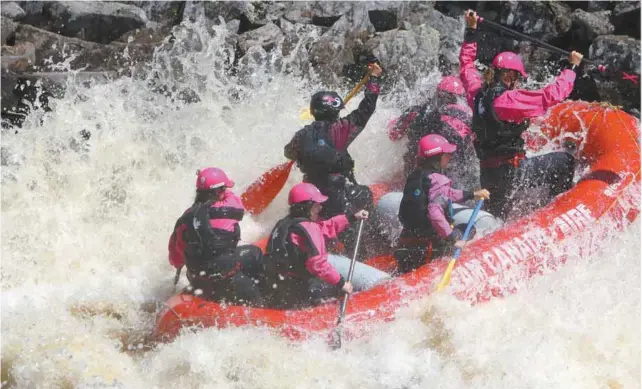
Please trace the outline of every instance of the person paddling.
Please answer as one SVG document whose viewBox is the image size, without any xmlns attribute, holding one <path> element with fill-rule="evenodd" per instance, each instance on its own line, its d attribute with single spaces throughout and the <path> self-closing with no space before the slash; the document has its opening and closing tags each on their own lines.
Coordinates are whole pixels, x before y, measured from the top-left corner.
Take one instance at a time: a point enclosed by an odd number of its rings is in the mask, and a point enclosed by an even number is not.
<svg viewBox="0 0 642 389">
<path fill-rule="evenodd" d="M 481 189 L 474 192 L 452 189 L 451 180 L 441 173 L 447 166 L 456 150 L 456 145 L 449 143 L 443 136 L 432 134 L 421 139 L 416 153 L 417 161 L 417 168 L 408 178 L 405 185 L 398 216 L 403 226 L 395 254 L 399 269 L 403 273 L 416 269 L 430 260 L 450 253 L 454 247 L 463 247 L 462 237 L 463 231 L 452 226 L 449 220 L 447 209 L 451 201 L 458 202 L 473 199 L 488 199 L 490 195 L 486 189 Z M 469 238 L 473 237 L 472 233 Z"/>
<path fill-rule="evenodd" d="M 544 196 L 537 197 L 540 206 L 544 205 L 554 197 L 572 188 L 575 163 L 574 157 L 566 152 L 555 152 L 531 158 L 526 158 L 522 134 L 529 126 L 529 119 L 545 115 L 549 108 L 565 99 L 571 94 L 576 76 L 575 71 L 582 61 L 583 55 L 573 50 L 568 58 L 569 64 L 551 84 L 539 90 L 518 89 L 520 82 L 528 77 L 520 56 L 512 52 L 502 52 L 497 55 L 482 79 L 474 65 L 477 53 L 477 28 L 479 17 L 474 11 L 468 10 L 464 14 L 467 26 L 460 54 L 460 74 L 466 93 L 467 102 L 474 112 L 472 129 L 476 136 L 475 147 L 480 162 L 481 184 L 494 194 L 488 203 L 490 212 L 504 219 L 513 211 L 517 217 L 528 210 L 521 207 L 518 195 L 530 191 L 526 196 L 529 203 L 534 198 L 532 190 L 536 188 L 545 190 Z"/>
<path fill-rule="evenodd" d="M 329 257 L 326 247 L 326 240 L 334 238 L 357 220 L 368 219 L 369 215 L 367 211 L 361 209 L 353 214 L 341 214 L 323 221 L 320 215 L 328 197 L 322 194 L 312 183 L 299 183 L 290 190 L 288 200 L 290 207 L 289 214 L 277 223 L 270 234 L 264 263 L 267 288 L 264 293 L 272 307 L 290 308 L 316 304 L 320 299 L 340 296 L 341 292 L 351 293 L 355 290 L 365 289 L 388 278 L 386 273 L 360 263 L 355 269 L 353 283 L 346 281 L 350 259 L 342 256 Z M 345 275 L 340 274 L 336 267 L 341 267 Z"/>
<path fill-rule="evenodd" d="M 313 184 L 328 198 L 321 213 L 321 217 L 327 219 L 340 214 L 353 213 L 362 208 L 373 212 L 373 194 L 367 186 L 358 184 L 354 176 L 354 161 L 348 150 L 353 141 L 361 134 L 375 110 L 380 88 L 378 80 L 384 70 L 375 62 L 369 65 L 370 77 L 365 87 L 364 98 L 357 109 L 343 118 L 339 116 L 344 104 L 338 93 L 330 91 L 321 91 L 314 94 L 310 101 L 310 110 L 315 120 L 297 132 L 284 149 L 284 153 L 287 158 L 296 161 L 304 176 L 304 181 Z M 350 228 L 339 237 L 349 251 L 354 243 L 356 232 L 354 228 Z"/>
</svg>

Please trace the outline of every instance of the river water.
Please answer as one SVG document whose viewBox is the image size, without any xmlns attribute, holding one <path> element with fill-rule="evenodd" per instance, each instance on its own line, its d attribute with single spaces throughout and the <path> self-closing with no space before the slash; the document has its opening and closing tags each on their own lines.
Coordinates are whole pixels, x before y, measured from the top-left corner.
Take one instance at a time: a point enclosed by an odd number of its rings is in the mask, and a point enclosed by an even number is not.
<svg viewBox="0 0 642 389">
<path fill-rule="evenodd" d="M 222 36 L 206 39 L 202 28 L 193 27 L 191 41 L 200 41 L 198 51 L 188 44 L 174 59 L 184 66 L 181 77 L 162 75 L 160 79 L 197 90 L 202 102 L 186 105 L 150 91 L 145 80 L 126 78 L 102 85 L 83 86 L 72 82 L 64 99 L 55 101 L 54 111 L 39 125 L 40 116 L 32 115 L 19 134 L 2 132 L 2 388 L 511 388 L 619 389 L 640 387 L 640 225 L 632 226 L 591 258 L 576 258 L 556 273 L 537 278 L 517 294 L 472 307 L 449 296 L 427 298 L 401 310 L 396 321 L 376 327 L 375 336 L 347 343 L 341 351 L 330 351 L 319 341 L 292 343 L 259 329 L 208 330 L 179 337 L 175 342 L 147 350 L 142 341 L 153 325 L 155 303 L 171 295 L 174 270 L 167 261 L 167 242 L 177 217 L 192 203 L 196 169 L 212 165 L 225 169 L 235 182 L 237 194 L 270 167 L 283 162 L 282 147 L 302 124 L 298 113 L 318 84 L 282 74 L 251 73 L 244 86 L 219 71 L 224 57 Z M 384 98 L 367 128 L 350 149 L 358 166 L 357 177 L 364 184 L 388 179 L 398 173 L 404 146 L 387 140 L 385 124 L 403 108 Z M 302 177 L 296 170 L 273 205 L 259 218 L 246 217 L 241 224 L 244 241 L 251 242 L 268 231 L 285 210 L 287 189 Z M 168 69 L 168 53 L 159 53 L 153 65 L 158 69 Z M 77 134 L 83 129 L 93 133 L 86 143 Z M 427 74 L 423 81 L 434 86 L 437 74 Z M 347 108 L 356 108 L 359 96 Z"/>
</svg>

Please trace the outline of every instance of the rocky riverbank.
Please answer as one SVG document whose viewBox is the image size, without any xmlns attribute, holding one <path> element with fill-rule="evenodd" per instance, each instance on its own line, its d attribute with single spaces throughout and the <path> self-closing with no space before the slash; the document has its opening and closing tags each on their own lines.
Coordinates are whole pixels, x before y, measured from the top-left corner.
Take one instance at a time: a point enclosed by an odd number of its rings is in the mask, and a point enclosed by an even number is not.
<svg viewBox="0 0 642 389">
<path fill-rule="evenodd" d="M 225 36 L 226 56 L 224 71 L 242 83 L 247 82 L 257 66 L 269 63 L 273 71 L 313 78 L 331 86 L 353 81 L 361 76 L 366 58 L 373 55 L 380 59 L 387 72 L 388 91 L 415 87 L 420 74 L 428 69 L 438 69 L 443 73 L 455 72 L 458 66 L 458 51 L 463 39 L 463 8 L 475 8 L 483 17 L 566 50 L 579 50 L 592 60 L 629 72 L 640 74 L 640 2 L 546 2 L 542 1 L 526 2 L 256 2 L 48 2 L 27 1 L 23 2 L 2 2 L 2 109 L 3 125 L 20 125 L 31 109 L 48 109 L 48 99 L 62 95 L 70 70 L 77 70 L 73 76 L 89 82 L 104 82 L 120 76 L 149 77 L 147 65 L 159 47 L 169 53 L 179 44 L 196 51 L 203 42 L 186 42 L 182 21 L 198 21 L 209 26 L 224 25 L 229 33 Z M 541 79 L 546 76 L 543 70 L 554 68 L 561 57 L 486 27 L 480 47 L 479 62 L 487 64 L 499 50 L 517 50 L 525 57 L 528 72 Z M 578 83 L 579 98 L 605 100 L 629 109 L 640 109 L 640 85 L 620 78 L 599 76 L 584 79 Z M 198 92 L 164 84 L 153 85 L 149 88 L 190 102 L 199 100 Z"/>
</svg>

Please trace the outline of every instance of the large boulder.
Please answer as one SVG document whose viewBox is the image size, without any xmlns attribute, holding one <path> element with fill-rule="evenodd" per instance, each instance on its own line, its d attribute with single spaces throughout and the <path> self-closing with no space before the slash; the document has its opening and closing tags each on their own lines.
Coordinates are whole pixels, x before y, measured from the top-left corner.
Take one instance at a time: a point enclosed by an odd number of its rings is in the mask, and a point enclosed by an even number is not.
<svg viewBox="0 0 642 389">
<path fill-rule="evenodd" d="M 270 23 L 260 28 L 242 33 L 239 37 L 238 44 L 243 53 L 247 52 L 251 46 L 261 46 L 267 51 L 274 49 L 278 43 L 283 40 L 283 33 L 280 28 L 273 23 Z"/>
<path fill-rule="evenodd" d="M 640 74 L 640 41 L 627 36 L 609 35 L 605 35 L 597 38 L 590 47 L 589 58 L 594 61 L 609 66 L 613 68 L 627 70 Z"/>
<path fill-rule="evenodd" d="M 615 28 L 610 21 L 611 11 L 601 11 L 590 13 L 577 8 L 572 15 L 572 22 L 579 27 L 578 35 L 587 40 L 592 40 L 601 35 L 606 35 L 613 34 Z"/>
<path fill-rule="evenodd" d="M 522 32 L 542 40 L 547 41 L 562 35 L 569 31 L 571 27 L 571 9 L 568 5 L 561 2 L 553 1 L 507 1 L 504 5 L 501 14 L 501 22 Z"/>
<path fill-rule="evenodd" d="M 439 52 L 439 61 L 440 67 L 443 73 L 452 73 L 459 65 L 459 53 L 463 40 L 465 23 L 462 17 L 457 19 L 446 16 L 436 10 L 432 10 L 432 12 L 426 14 L 428 17 L 427 24 L 438 31 L 440 39 Z"/>
<path fill-rule="evenodd" d="M 16 42 L 30 42 L 35 45 L 36 57 L 36 66 L 51 70 L 59 70 L 56 64 L 66 63 L 64 70 L 84 68 L 88 71 L 95 70 L 119 70 L 130 65 L 143 61 L 149 60 L 152 56 L 155 45 L 151 44 L 128 44 L 117 42 L 108 45 L 104 45 L 75 38 L 67 37 L 49 32 L 32 26 L 22 24 L 16 31 Z"/>
<path fill-rule="evenodd" d="M 323 81 L 329 84 L 334 84 L 338 82 L 338 76 L 343 69 L 343 65 L 354 62 L 350 40 L 345 40 L 350 27 L 350 23 L 345 15 L 343 16 L 313 44 L 309 54 L 309 61 Z"/>
<path fill-rule="evenodd" d="M 623 1 L 617 3 L 613 10 L 612 19 L 613 24 L 616 26 L 615 34 L 622 35 L 628 35 L 638 39 L 640 39 L 640 30 L 641 8 L 640 1 Z"/>
<path fill-rule="evenodd" d="M 2 45 L 6 45 L 8 41 L 13 39 L 15 31 L 19 25 L 7 17 L 1 17 L 1 33 Z"/>
<path fill-rule="evenodd" d="M 19 21 L 25 17 L 26 15 L 25 11 L 19 6 L 17 2 L 3 2 L 0 12 L 3 17 L 6 17 L 12 20 Z"/>
<path fill-rule="evenodd" d="M 15 72 L 25 72 L 31 69 L 36 62 L 36 49 L 34 44 L 30 42 L 24 42 L 14 46 L 2 46 L 1 53 L 1 61 L 2 69 L 8 69 Z"/>
<path fill-rule="evenodd" d="M 608 65 L 605 73 L 596 73 L 596 79 L 602 100 L 617 105 L 621 105 L 628 109 L 640 109 L 640 81 L 639 77 L 640 71 L 640 41 L 627 36 L 605 35 L 597 38 L 590 47 L 589 55 L 590 59 L 601 64 Z M 629 77 L 633 77 L 633 80 L 627 80 L 623 72 L 628 73 Z"/>
<path fill-rule="evenodd" d="M 437 69 L 439 55 L 439 32 L 426 24 L 414 26 L 409 30 L 398 29 L 384 32 L 371 39 L 366 43 L 366 47 L 380 60 L 386 71 L 388 78 L 394 80 L 403 87 L 413 87 L 417 80 L 424 74 Z"/>
<path fill-rule="evenodd" d="M 97 2 L 68 1 L 47 3 L 44 8 L 45 14 L 49 15 L 52 22 L 51 28 L 65 36 L 72 37 L 78 37 L 89 41 L 106 44 L 118 38 L 128 31 L 145 26 L 148 22 L 145 12 L 141 9 L 132 5 L 113 2 Z"/>
<path fill-rule="evenodd" d="M 281 29 L 284 34 L 284 38 L 281 44 L 281 52 L 284 63 L 284 71 L 290 73 L 307 76 L 309 73 L 310 62 L 308 59 L 314 43 L 323 35 L 327 28 L 317 26 L 309 24 L 292 23 L 283 18 L 279 22 Z"/>
</svg>

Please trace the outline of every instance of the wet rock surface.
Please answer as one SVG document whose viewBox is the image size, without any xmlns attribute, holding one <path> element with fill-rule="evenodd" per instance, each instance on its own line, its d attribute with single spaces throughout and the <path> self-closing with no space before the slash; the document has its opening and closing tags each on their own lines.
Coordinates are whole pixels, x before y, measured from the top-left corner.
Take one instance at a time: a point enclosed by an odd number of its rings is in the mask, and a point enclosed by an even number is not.
<svg viewBox="0 0 642 389">
<path fill-rule="evenodd" d="M 52 2 L 2 2 L 2 113 L 16 110 L 18 99 L 39 94 L 30 92 L 16 96 L 16 85 L 26 80 L 41 79 L 40 88 L 50 88 L 65 81 L 67 77 L 55 77 L 53 73 L 74 70 L 96 74 L 140 76 L 157 49 L 170 56 L 185 50 L 199 50 L 210 43 L 207 38 L 185 30 L 182 21 L 204 23 L 212 38 L 220 33 L 216 26 L 224 26 L 227 33 L 221 59 L 213 67 L 251 85 L 253 72 L 264 69 L 315 78 L 331 88 L 354 81 L 363 75 L 369 58 L 378 57 L 386 72 L 384 94 L 415 87 L 422 72 L 438 70 L 443 74 L 452 74 L 458 71 L 458 54 L 463 38 L 464 21 L 461 15 L 465 8 L 473 7 L 485 18 L 565 50 L 579 50 L 592 60 L 609 65 L 611 74 L 590 74 L 591 82 L 581 81 L 593 89 L 579 94 L 597 96 L 639 111 L 639 85 L 621 78 L 621 72 L 640 73 L 640 2 L 545 2 L 409 2 L 405 1 L 331 2 L 316 1 L 304 2 L 178 2 Z M 482 25 L 478 50 L 478 62 L 488 65 L 497 53 L 508 50 L 519 52 L 525 59 L 527 70 L 537 76 L 544 69 L 556 69 L 562 56 L 506 33 Z M 196 91 L 181 92 L 180 85 L 156 85 L 154 90 L 191 96 L 185 100 L 199 101 Z M 178 56 L 168 60 L 167 71 L 190 76 Z M 173 47 L 176 36 L 180 36 L 180 47 Z"/>
</svg>

